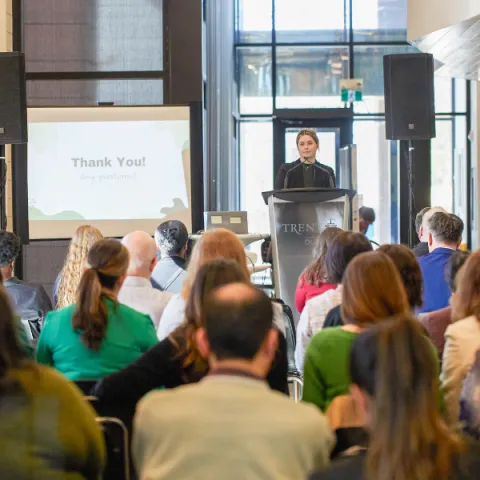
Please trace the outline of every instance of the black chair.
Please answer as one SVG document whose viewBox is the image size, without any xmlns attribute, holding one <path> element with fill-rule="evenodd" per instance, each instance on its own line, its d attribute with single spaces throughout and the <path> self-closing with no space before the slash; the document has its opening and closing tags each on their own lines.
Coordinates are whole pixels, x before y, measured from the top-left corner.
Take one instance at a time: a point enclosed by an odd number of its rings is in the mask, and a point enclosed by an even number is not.
<svg viewBox="0 0 480 480">
<path fill-rule="evenodd" d="M 300 375 L 296 367 L 295 360 L 296 334 L 296 330 L 293 315 L 291 308 L 287 305 L 280 299 L 274 299 L 275 302 L 281 304 L 283 311 L 283 315 L 285 327 L 285 337 L 287 345 L 288 375 Z"/>
<path fill-rule="evenodd" d="M 85 396 L 91 395 L 90 394 L 93 388 L 96 384 L 98 380 L 78 380 L 73 382 L 82 392 Z"/>
<path fill-rule="evenodd" d="M 117 418 L 111 417 L 97 417 L 96 420 L 101 425 L 104 435 L 107 457 L 107 462 L 103 476 L 103 480 L 131 480 L 129 443 L 129 437 L 127 429 L 122 421 Z"/>
</svg>

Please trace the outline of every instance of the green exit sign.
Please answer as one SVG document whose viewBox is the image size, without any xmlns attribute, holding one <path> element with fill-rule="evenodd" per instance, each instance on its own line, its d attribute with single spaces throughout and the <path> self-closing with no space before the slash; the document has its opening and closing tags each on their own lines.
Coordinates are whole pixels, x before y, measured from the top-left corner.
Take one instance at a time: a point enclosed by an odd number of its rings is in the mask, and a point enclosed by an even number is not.
<svg viewBox="0 0 480 480">
<path fill-rule="evenodd" d="M 362 101 L 363 97 L 363 95 L 362 91 L 341 89 L 341 101 L 345 103 L 348 102 L 358 102 Z"/>
</svg>

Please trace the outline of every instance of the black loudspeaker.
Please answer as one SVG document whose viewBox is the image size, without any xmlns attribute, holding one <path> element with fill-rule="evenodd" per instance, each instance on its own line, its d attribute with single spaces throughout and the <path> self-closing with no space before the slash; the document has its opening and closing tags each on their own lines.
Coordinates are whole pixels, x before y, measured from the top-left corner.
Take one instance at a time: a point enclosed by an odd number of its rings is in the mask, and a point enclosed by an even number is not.
<svg viewBox="0 0 480 480">
<path fill-rule="evenodd" d="M 392 140 L 415 140 L 430 139 L 435 137 L 434 77 L 433 68 L 433 56 L 429 54 L 397 54 L 384 56 L 385 113 L 386 117 L 386 138 Z"/>
<path fill-rule="evenodd" d="M 0 55 L 0 145 L 26 143 L 27 141 L 27 122 L 26 99 L 25 59 L 24 54 L 15 52 L 2 52 Z"/>
</svg>

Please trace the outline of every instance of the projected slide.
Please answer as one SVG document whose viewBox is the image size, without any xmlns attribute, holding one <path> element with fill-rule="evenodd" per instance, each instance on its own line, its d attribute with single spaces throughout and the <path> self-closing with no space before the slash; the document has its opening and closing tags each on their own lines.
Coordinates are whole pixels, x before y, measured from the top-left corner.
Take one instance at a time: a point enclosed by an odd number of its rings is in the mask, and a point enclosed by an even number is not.
<svg viewBox="0 0 480 480">
<path fill-rule="evenodd" d="M 167 219 L 180 219 L 191 229 L 190 188 L 189 107 L 157 107 L 147 108 L 100 107 L 73 109 L 29 109 L 28 180 L 30 238 L 69 238 L 80 224 L 94 224 L 107 236 L 121 236 L 136 228 L 152 232 L 158 224 Z"/>
</svg>

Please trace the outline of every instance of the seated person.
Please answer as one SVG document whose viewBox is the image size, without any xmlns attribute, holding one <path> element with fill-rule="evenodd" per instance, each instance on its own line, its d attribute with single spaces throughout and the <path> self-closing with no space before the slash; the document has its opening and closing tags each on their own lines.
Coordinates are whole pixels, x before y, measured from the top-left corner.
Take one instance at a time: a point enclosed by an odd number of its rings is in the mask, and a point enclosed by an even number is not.
<svg viewBox="0 0 480 480">
<path fill-rule="evenodd" d="M 19 280 L 14 274 L 14 263 L 20 252 L 20 240 L 14 233 L 5 231 L 0 231 L 0 270 L 3 280 L 4 286 L 12 302 L 14 309 L 25 323 L 28 322 L 33 339 L 37 339 L 39 335 L 47 313 L 53 309 L 49 298 L 43 286 L 30 283 Z"/>
<path fill-rule="evenodd" d="M 462 240 L 462 235 L 464 227 L 463 221 L 456 215 L 440 212 L 436 212 L 428 219 L 428 236 L 429 254 L 419 258 L 419 262 L 424 282 L 423 307 L 418 309 L 417 313 L 424 313 L 438 310 L 447 307 L 451 296 L 451 292 L 445 278 L 445 268 L 450 258 L 460 245 Z"/>
<path fill-rule="evenodd" d="M 429 254 L 428 243 L 428 235 L 424 232 L 423 225 L 423 221 L 425 214 L 431 210 L 431 207 L 424 207 L 421 211 L 417 213 L 415 220 L 415 227 L 419 242 L 415 247 L 413 251 L 416 257 L 420 257 Z"/>
<path fill-rule="evenodd" d="M 79 479 L 92 480 L 100 478 L 105 462 L 105 452 L 103 435 L 95 419 L 95 413 L 87 403 L 78 389 L 53 369 L 39 365 L 28 359 L 17 341 L 15 321 L 7 294 L 0 288 L 0 387 L 0 479 Z"/>
<path fill-rule="evenodd" d="M 460 405 L 460 421 L 464 432 L 470 435 L 475 439 L 480 440 L 480 350 L 478 350 L 476 354 L 474 362 L 471 369 L 467 375 L 463 384 Z"/>
<path fill-rule="evenodd" d="M 151 281 L 154 288 L 176 294 L 181 293 L 183 282 L 186 276 L 186 263 L 185 258 L 188 247 L 188 232 L 186 227 L 181 221 L 171 220 L 163 223 L 159 225 L 155 232 L 155 240 L 157 248 L 160 254 L 160 258 L 153 271 L 151 277 Z"/>
<path fill-rule="evenodd" d="M 160 291 L 152 286 L 150 279 L 151 274 L 157 262 L 155 241 L 146 232 L 140 231 L 136 231 L 127 235 L 123 238 L 122 243 L 128 250 L 130 259 L 127 274 L 118 295 L 119 302 L 132 308 L 142 313 L 149 315 L 153 322 L 156 329 L 158 328 L 162 314 L 166 306 L 172 295 L 171 293 Z"/>
<path fill-rule="evenodd" d="M 445 344 L 443 356 L 441 379 L 447 405 L 448 420 L 450 425 L 457 426 L 459 417 L 459 407 L 462 384 L 475 359 L 476 354 L 480 347 L 480 251 L 476 251 L 470 255 L 458 275 L 457 290 L 452 299 L 452 324 L 447 327 L 445 334 Z"/>
<path fill-rule="evenodd" d="M 128 250 L 118 241 L 113 239 L 99 241 L 93 245 L 88 254 L 88 267 L 81 278 L 76 304 L 49 313 L 37 345 L 37 361 L 42 364 L 53 366 L 71 380 L 96 380 L 118 370 L 132 362 L 157 343 L 155 329 L 150 317 L 119 303 L 117 299 L 117 294 L 125 278 L 129 262 Z"/>
<path fill-rule="evenodd" d="M 76 293 L 83 273 L 89 250 L 95 243 L 103 238 L 102 233 L 95 227 L 91 225 L 82 225 L 76 229 L 71 239 L 65 261 L 62 269 L 55 281 L 53 288 L 53 300 L 54 308 L 58 309 L 75 303 L 76 299 Z"/>
<path fill-rule="evenodd" d="M 457 433 L 448 429 L 437 402 L 438 395 L 436 362 L 430 351 L 427 341 L 418 322 L 404 315 L 396 318 L 382 321 L 378 325 L 359 334 L 353 343 L 349 367 L 352 383 L 350 390 L 356 406 L 355 410 L 363 419 L 371 437 L 365 449 L 363 445 L 351 449 L 350 454 L 335 462 L 328 468 L 311 475 L 309 480 L 375 480 L 379 479 L 426 480 L 477 480 L 480 469 L 480 445 L 462 439 Z"/>
<path fill-rule="evenodd" d="M 438 352 L 440 360 L 443 358 L 443 354 L 445 343 L 445 331 L 452 322 L 452 307 L 449 306 L 442 309 L 430 313 L 420 314 L 418 318 L 428 333 Z M 445 273 L 445 278 L 451 291 L 453 295 L 456 291 L 456 278 L 458 273 L 468 258 L 470 254 L 461 250 L 457 250 L 450 258 L 446 266 Z"/>
<path fill-rule="evenodd" d="M 327 227 L 318 235 L 314 251 L 314 260 L 302 273 L 298 281 L 295 295 L 296 307 L 300 314 L 303 311 L 306 301 L 327 291 L 336 288 L 336 285 L 327 282 L 325 263 L 325 259 L 327 251 L 334 239 L 343 230 L 337 227 Z"/>
<path fill-rule="evenodd" d="M 228 230 L 224 229 L 215 229 L 217 230 L 206 231 L 196 243 L 191 256 L 187 273 L 183 285 L 182 290 L 180 294 L 175 294 L 167 305 L 162 316 L 162 320 L 157 331 L 159 340 L 163 340 L 172 332 L 184 322 L 185 313 L 185 303 L 189 296 L 192 285 L 199 268 L 203 265 L 212 260 L 221 258 L 232 259 L 236 261 L 244 272 L 246 280 L 250 281 L 250 275 L 247 265 L 247 259 L 244 244 L 235 234 Z M 281 305 L 274 304 L 275 325 L 285 334 L 285 328 L 283 316 L 283 311 Z"/>
<path fill-rule="evenodd" d="M 337 285 L 336 289 L 329 290 L 322 294 L 313 298 L 307 302 L 302 312 L 297 328 L 297 334 L 295 356 L 295 360 L 297 368 L 302 373 L 303 369 L 305 351 L 312 337 L 323 328 L 326 317 L 330 310 L 341 304 L 342 298 L 342 277 L 350 261 L 357 255 L 364 252 L 372 251 L 372 245 L 363 234 L 345 231 L 338 234 L 333 241 L 327 252 L 325 263 L 328 282 Z"/>
<path fill-rule="evenodd" d="M 138 401 L 148 392 L 161 387 L 172 388 L 201 380 L 208 372 L 208 362 L 200 355 L 196 339 L 196 331 L 203 326 L 205 297 L 216 287 L 236 282 L 249 283 L 248 273 L 236 262 L 230 259 L 217 259 L 207 263 L 199 269 L 193 283 L 185 309 L 185 320 L 176 330 L 137 360 L 122 370 L 106 377 L 98 383 L 93 392 L 105 408 L 118 407 L 125 411 L 133 412 Z M 277 355 L 267 378 L 270 387 L 283 393 L 287 392 L 287 364 L 286 341 L 282 333 L 278 337 L 279 343 Z"/>
<path fill-rule="evenodd" d="M 408 314 L 410 310 L 405 289 L 399 274 L 393 262 L 384 254 L 378 251 L 360 254 L 352 260 L 346 269 L 343 280 L 342 317 L 345 323 L 343 326 L 324 329 L 315 335 L 308 346 L 305 357 L 303 401 L 314 404 L 321 410 L 329 415 L 328 409 L 335 397 L 348 395 L 350 382 L 348 367 L 352 345 L 359 333 L 388 317 L 399 314 Z M 384 286 L 388 280 L 388 289 Z"/>
<path fill-rule="evenodd" d="M 367 234 L 369 227 L 375 222 L 376 218 L 374 209 L 370 207 L 362 206 L 359 210 L 359 227 L 360 233 Z"/>
<path fill-rule="evenodd" d="M 329 461 L 329 456 L 333 443 L 333 436 L 324 417 L 316 408 L 302 404 L 296 404 L 287 397 L 271 391 L 264 380 L 275 358 L 278 342 L 278 330 L 274 328 L 272 302 L 263 292 L 246 283 L 234 283 L 214 290 L 206 299 L 204 309 L 204 325 L 196 331 L 195 338 L 201 355 L 208 360 L 210 372 L 201 383 L 169 390 L 152 392 L 142 399 L 137 409 L 132 447 L 135 464 L 141 478 L 210 480 L 231 478 L 275 480 L 280 478 L 303 479 L 314 468 L 324 467 Z"/>
</svg>

